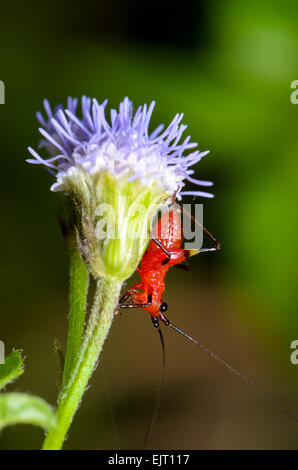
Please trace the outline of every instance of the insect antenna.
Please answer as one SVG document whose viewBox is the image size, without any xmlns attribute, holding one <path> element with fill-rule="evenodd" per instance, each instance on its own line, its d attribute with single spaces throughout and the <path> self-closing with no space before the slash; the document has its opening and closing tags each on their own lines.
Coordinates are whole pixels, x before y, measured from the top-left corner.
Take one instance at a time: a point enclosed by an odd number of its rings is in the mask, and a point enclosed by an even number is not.
<svg viewBox="0 0 298 470">
<path fill-rule="evenodd" d="M 282 411 L 295 421 L 298 422 L 298 418 L 295 414 L 290 411 L 282 404 L 277 401 L 273 398 L 266 392 L 259 387 L 250 379 L 245 376 L 210 350 L 205 346 L 171 323 L 169 322 L 168 324 L 171 328 L 179 333 L 195 344 L 210 356 L 229 370 L 235 375 L 237 376 L 244 382 L 250 386 L 258 393 Z"/>
<path fill-rule="evenodd" d="M 144 440 L 142 449 L 144 450 L 148 449 L 148 448 L 154 427 L 160 406 L 161 400 L 161 392 L 164 381 L 164 376 L 166 360 L 166 353 L 164 340 L 162 332 L 159 326 L 157 328 L 159 335 L 161 343 L 162 353 L 162 362 L 160 376 L 159 384 L 156 390 L 155 401 L 154 407 L 152 415 Z"/>
</svg>

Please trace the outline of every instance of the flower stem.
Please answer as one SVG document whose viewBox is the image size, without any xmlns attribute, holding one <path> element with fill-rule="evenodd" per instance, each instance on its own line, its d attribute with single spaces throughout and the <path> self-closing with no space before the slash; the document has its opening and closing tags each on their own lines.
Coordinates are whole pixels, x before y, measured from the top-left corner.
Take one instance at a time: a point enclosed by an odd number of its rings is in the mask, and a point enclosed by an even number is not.
<svg viewBox="0 0 298 470">
<path fill-rule="evenodd" d="M 82 345 L 76 365 L 61 395 L 56 413 L 57 423 L 55 427 L 50 428 L 43 445 L 43 450 L 57 450 L 61 449 L 67 432 L 84 393 L 90 377 L 94 369 L 111 325 L 121 289 L 121 283 L 117 281 L 102 279 L 97 281 L 96 291 L 94 296 L 94 300 L 84 339 Z"/>
<path fill-rule="evenodd" d="M 69 321 L 67 345 L 62 384 L 62 389 L 64 388 L 77 361 L 81 346 L 84 328 L 87 297 L 89 281 L 89 274 L 81 258 L 80 253 L 77 247 L 73 246 L 70 250 L 70 283 L 69 306 Z"/>
</svg>

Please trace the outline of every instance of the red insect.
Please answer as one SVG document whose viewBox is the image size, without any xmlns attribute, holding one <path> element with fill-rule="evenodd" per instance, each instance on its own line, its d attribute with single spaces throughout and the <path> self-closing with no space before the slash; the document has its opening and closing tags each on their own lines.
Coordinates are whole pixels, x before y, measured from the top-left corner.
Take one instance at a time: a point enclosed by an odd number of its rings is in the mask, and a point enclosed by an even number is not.
<svg viewBox="0 0 298 470">
<path fill-rule="evenodd" d="M 159 320 L 181 334 L 194 343 L 206 353 L 221 364 L 251 387 L 262 396 L 266 398 L 282 411 L 298 423 L 298 418 L 284 406 L 270 397 L 268 394 L 261 389 L 251 380 L 227 363 L 201 343 L 184 332 L 171 323 L 164 314 L 168 308 L 167 304 L 162 300 L 162 296 L 165 289 L 164 277 L 171 266 L 178 265 L 186 262 L 187 258 L 198 253 L 209 251 L 216 251 L 220 249 L 220 245 L 212 234 L 189 214 L 184 209 L 183 212 L 189 215 L 204 231 L 214 242 L 216 246 L 209 248 L 204 248 L 197 250 L 186 250 L 182 247 L 183 239 L 183 232 L 181 224 L 180 213 L 175 209 L 170 209 L 170 211 L 164 214 L 160 219 L 153 232 L 153 236 L 138 268 L 138 272 L 142 281 L 137 283 L 129 289 L 120 301 L 118 308 L 127 308 L 140 307 L 148 311 L 151 316 L 154 326 L 158 328 L 162 346 L 163 354 L 163 359 L 161 376 L 159 390 L 160 390 L 163 380 L 163 372 L 165 365 L 165 349 L 163 337 L 159 325 Z M 143 448 L 146 448 L 150 438 L 160 402 L 160 395 L 157 395 L 153 416 L 148 430 L 146 436 Z M 130 303 L 125 303 L 128 299 Z"/>
<path fill-rule="evenodd" d="M 167 304 L 162 300 L 162 296 L 165 289 L 165 277 L 167 272 L 171 266 L 178 265 L 183 266 L 189 257 L 203 251 L 211 251 L 218 250 L 220 246 L 213 236 L 197 221 L 193 219 L 215 243 L 215 247 L 211 248 L 187 250 L 182 247 L 183 241 L 183 231 L 181 223 L 181 211 L 172 208 L 162 216 L 153 231 L 153 235 L 138 267 L 138 272 L 141 278 L 141 281 L 132 286 L 121 299 L 118 308 L 127 308 L 140 307 L 146 310 L 151 316 L 154 325 L 158 330 L 161 342 L 163 355 L 161 375 L 159 389 L 161 389 L 163 381 L 163 373 L 165 365 L 165 348 L 163 336 L 159 327 L 159 320 L 174 329 L 199 346 L 201 345 L 195 340 L 171 323 L 164 314 L 168 308 Z M 147 448 L 160 403 L 160 394 L 156 394 L 156 400 L 151 422 L 146 434 L 143 449 Z M 129 299 L 129 303 L 124 303 Z"/>
<path fill-rule="evenodd" d="M 170 324 L 164 313 L 168 308 L 167 304 L 162 300 L 162 295 L 165 289 L 165 276 L 170 267 L 176 265 L 186 262 L 187 258 L 200 252 L 217 250 L 221 247 L 214 237 L 200 224 L 196 221 L 211 238 L 215 243 L 215 247 L 202 249 L 185 250 L 182 246 L 183 240 L 183 233 L 181 221 L 181 213 L 176 209 L 171 209 L 160 218 L 153 232 L 153 236 L 138 268 L 138 272 L 141 278 L 141 282 L 137 283 L 128 290 L 121 300 L 119 306 L 121 308 L 126 308 L 141 307 L 150 313 L 154 326 L 159 327 L 159 319 L 166 325 Z M 130 298 L 130 303 L 125 302 Z"/>
</svg>

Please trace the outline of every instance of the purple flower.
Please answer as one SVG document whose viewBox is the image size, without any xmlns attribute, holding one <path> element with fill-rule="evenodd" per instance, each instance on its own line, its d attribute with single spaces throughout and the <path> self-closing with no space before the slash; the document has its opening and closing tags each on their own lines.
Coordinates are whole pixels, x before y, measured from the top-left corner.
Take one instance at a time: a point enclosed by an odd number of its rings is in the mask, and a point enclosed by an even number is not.
<svg viewBox="0 0 298 470">
<path fill-rule="evenodd" d="M 187 126 L 181 123 L 184 114 L 177 114 L 165 131 L 163 125 L 158 126 L 153 132 L 149 133 L 149 125 L 155 102 L 151 103 L 148 109 L 146 104 L 138 108 L 134 115 L 132 103 L 127 97 L 120 103 L 119 111 L 112 109 L 110 113 L 110 124 L 105 116 L 106 100 L 100 105 L 96 100 L 83 96 L 81 104 L 82 112 L 82 117 L 76 117 L 77 99 L 68 98 L 67 107 L 57 106 L 53 114 L 48 101 L 44 99 L 44 106 L 47 116 L 46 120 L 41 113 L 37 113 L 37 117 L 42 126 L 39 130 L 44 139 L 40 142 L 40 147 L 46 147 L 51 158 L 44 159 L 36 151 L 29 147 L 30 152 L 34 158 L 26 160 L 31 163 L 44 165 L 58 180 L 50 187 L 54 191 L 66 190 L 65 179 L 70 178 L 72 173 L 79 168 L 92 175 L 104 170 L 119 178 L 126 175 L 128 182 L 139 179 L 142 185 L 149 185 L 157 182 L 162 186 L 163 190 L 172 194 L 176 192 L 179 200 L 183 195 L 190 195 L 208 197 L 214 197 L 209 193 L 196 190 L 190 191 L 182 191 L 186 181 L 201 186 L 211 186 L 213 182 L 197 180 L 191 177 L 194 172 L 191 168 L 209 151 L 192 150 L 198 145 L 190 142 L 190 135 L 181 142 L 182 135 Z"/>
</svg>

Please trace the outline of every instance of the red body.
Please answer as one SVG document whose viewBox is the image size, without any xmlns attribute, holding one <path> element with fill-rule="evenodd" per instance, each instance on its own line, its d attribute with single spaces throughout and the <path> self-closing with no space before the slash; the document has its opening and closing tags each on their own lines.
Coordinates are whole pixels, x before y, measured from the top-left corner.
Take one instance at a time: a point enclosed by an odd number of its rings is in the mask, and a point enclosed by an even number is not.
<svg viewBox="0 0 298 470">
<path fill-rule="evenodd" d="M 159 247 L 152 238 L 138 268 L 138 272 L 142 280 L 130 288 L 126 294 L 132 297 L 132 304 L 141 304 L 145 305 L 150 303 L 150 305 L 142 307 L 149 312 L 152 317 L 162 318 L 160 307 L 162 303 L 162 295 L 165 289 L 164 277 L 171 266 L 182 263 L 186 258 L 185 251 L 182 247 L 183 236 L 180 215 L 177 210 L 172 209 L 161 217 L 153 232 L 153 237 L 161 243 L 165 250 L 169 253 L 170 258 L 163 249 Z M 147 302 L 149 297 L 152 303 Z"/>
</svg>

